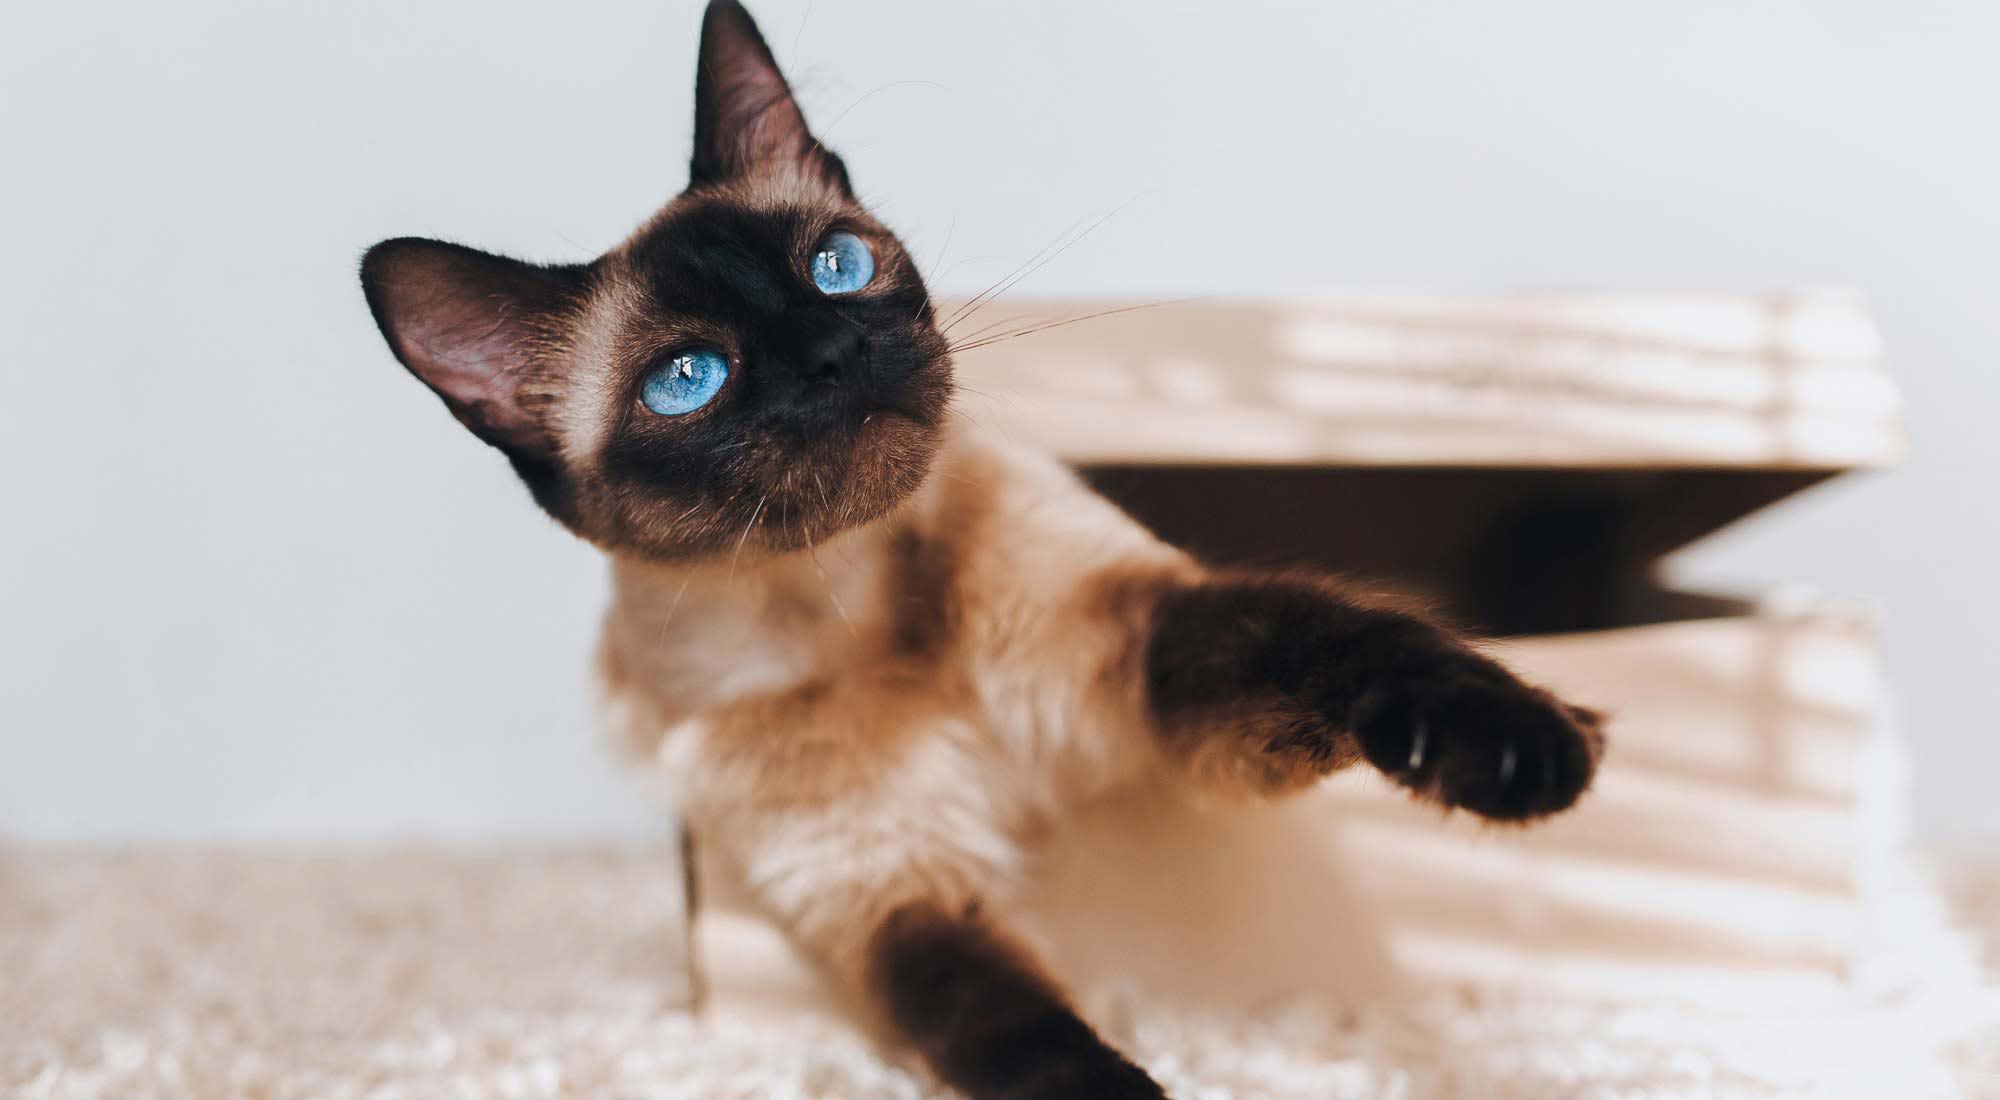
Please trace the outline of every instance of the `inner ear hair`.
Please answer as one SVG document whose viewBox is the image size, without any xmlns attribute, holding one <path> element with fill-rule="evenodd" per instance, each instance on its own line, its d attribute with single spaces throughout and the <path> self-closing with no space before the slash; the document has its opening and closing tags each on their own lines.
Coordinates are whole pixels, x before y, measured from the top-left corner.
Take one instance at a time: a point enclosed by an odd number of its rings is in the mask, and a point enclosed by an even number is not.
<svg viewBox="0 0 2000 1100">
<path fill-rule="evenodd" d="M 579 265 L 543 266 L 499 256 L 455 244 L 419 238 L 397 238 L 374 245 L 362 258 L 361 281 L 373 316 L 399 361 L 442 399 L 456 418 L 482 440 L 518 456 L 543 456 L 554 452 L 555 442 L 535 404 L 541 395 L 529 383 L 550 323 L 583 290 L 587 269 Z"/>
</svg>

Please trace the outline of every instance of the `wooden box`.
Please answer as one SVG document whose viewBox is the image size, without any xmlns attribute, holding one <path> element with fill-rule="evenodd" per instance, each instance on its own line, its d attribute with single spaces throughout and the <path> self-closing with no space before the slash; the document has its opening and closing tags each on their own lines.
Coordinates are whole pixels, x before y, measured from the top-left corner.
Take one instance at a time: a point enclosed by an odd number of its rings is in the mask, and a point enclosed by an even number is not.
<svg viewBox="0 0 2000 1100">
<path fill-rule="evenodd" d="M 965 354 L 963 411 L 985 426 L 1054 451 L 1162 536 L 1216 561 L 1310 562 L 1424 594 L 1489 634 L 1522 671 L 1616 717 L 1599 785 L 1575 811 L 1534 830 L 1496 829 L 1415 805 L 1378 777 L 1355 771 L 1281 806 L 1202 811 L 1158 798 L 1105 807 L 1052 844 L 1025 906 L 1026 920 L 1061 978 L 1081 989 L 1117 982 L 1197 1005 L 1254 1007 L 1304 993 L 1342 1000 L 1457 984 L 1731 998 L 1766 984 L 1847 972 L 1868 919 L 1866 878 L 1898 839 L 1900 790 L 1867 621 L 1847 611 L 1669 591 L 1656 580 L 1662 558 L 1725 524 L 1842 471 L 1891 462 L 1900 447 L 1895 391 L 1879 368 L 1879 339 L 1855 294 L 1821 291 L 1760 296 L 1619 295 L 1379 296 L 1125 308 L 1116 303 L 1006 303 L 983 310 L 979 325 L 1018 315 L 1020 327 L 1118 309 Z M 706 981 L 705 1011 L 731 1017 L 838 1012 L 777 934 L 740 905 L 727 879 L 696 859 L 704 905 L 692 927 L 692 961 Z"/>
</svg>

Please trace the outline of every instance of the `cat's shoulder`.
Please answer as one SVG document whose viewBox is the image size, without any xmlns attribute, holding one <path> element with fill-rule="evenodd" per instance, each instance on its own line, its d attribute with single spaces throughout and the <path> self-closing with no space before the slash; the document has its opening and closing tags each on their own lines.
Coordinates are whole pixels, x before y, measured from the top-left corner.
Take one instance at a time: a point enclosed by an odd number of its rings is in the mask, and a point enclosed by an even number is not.
<svg viewBox="0 0 2000 1100">
<path fill-rule="evenodd" d="M 944 435 L 933 471 L 941 476 L 993 481 L 993 488 L 1003 490 L 1073 488 L 1078 491 L 1088 492 L 1071 469 L 1046 450 L 1021 442 L 998 430 L 975 424 L 954 424 Z"/>
<path fill-rule="evenodd" d="M 938 538 L 956 543 L 970 551 L 1006 560 L 1017 568 L 1032 562 L 1064 573 L 1063 565 L 1082 568 L 1125 553 L 1151 558 L 1164 549 L 1145 529 L 1089 486 L 1073 469 L 1048 452 L 987 429 L 973 426 L 956 428 L 946 437 L 926 486 L 925 526 Z"/>
<path fill-rule="evenodd" d="M 990 528 L 989 521 L 997 521 L 1000 530 L 1022 533 L 1044 524 L 1066 525 L 1084 517 L 1097 515 L 1104 503 L 1069 467 L 1049 453 L 978 425 L 953 428 L 945 437 L 926 482 L 922 510 L 927 515 L 929 527 L 944 534 Z"/>
</svg>

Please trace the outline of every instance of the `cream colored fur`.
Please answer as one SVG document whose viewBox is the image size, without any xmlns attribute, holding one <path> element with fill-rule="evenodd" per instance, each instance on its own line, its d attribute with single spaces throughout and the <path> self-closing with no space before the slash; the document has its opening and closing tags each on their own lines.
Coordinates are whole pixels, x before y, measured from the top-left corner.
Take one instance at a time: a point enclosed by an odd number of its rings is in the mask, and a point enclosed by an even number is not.
<svg viewBox="0 0 2000 1100">
<path fill-rule="evenodd" d="M 952 905 L 1003 898 L 1025 842 L 1081 802 L 1156 774 L 1159 757 L 1142 711 L 1143 606 L 1116 598 L 1121 579 L 1193 573 L 1195 565 L 1133 523 L 1049 459 L 965 429 L 952 434 L 922 489 L 892 514 L 801 554 L 738 557 L 683 567 L 617 561 L 614 604 L 603 633 L 602 668 L 628 744 L 655 752 L 696 835 L 733 862 L 756 897 L 824 961 L 845 970 L 880 917 L 899 904 L 926 899 Z M 902 533 L 949 549 L 944 591 L 911 593 L 896 550 Z M 908 617 L 944 620 L 930 652 L 897 652 L 897 622 Z M 907 608 L 912 597 L 951 605 Z"/>
</svg>

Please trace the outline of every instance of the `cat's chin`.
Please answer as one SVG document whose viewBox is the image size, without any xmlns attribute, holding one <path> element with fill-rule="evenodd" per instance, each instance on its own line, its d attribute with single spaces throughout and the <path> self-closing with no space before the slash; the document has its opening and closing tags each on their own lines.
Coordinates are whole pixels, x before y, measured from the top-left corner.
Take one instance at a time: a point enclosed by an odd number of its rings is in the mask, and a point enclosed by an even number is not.
<svg viewBox="0 0 2000 1100">
<path fill-rule="evenodd" d="M 762 542 L 767 549 L 780 552 L 808 549 L 811 544 L 877 521 L 897 510 L 924 483 L 941 443 L 937 429 L 917 416 L 895 407 L 879 407 L 866 411 L 853 429 L 847 453 L 837 472 L 829 468 L 820 480 L 831 487 L 831 494 L 794 493 L 793 502 L 799 522 L 765 525 Z"/>
<path fill-rule="evenodd" d="M 739 499 L 757 502 L 753 511 L 736 517 L 699 521 L 686 531 L 662 520 L 675 514 L 679 504 L 627 513 L 616 537 L 584 536 L 611 555 L 676 567 L 726 561 L 738 566 L 754 558 L 806 552 L 844 534 L 890 518 L 925 482 L 942 441 L 939 430 L 908 410 L 878 406 L 858 413 L 848 426 L 820 435 L 811 445 L 771 453 L 771 475 L 764 484 L 744 487 Z"/>
</svg>

